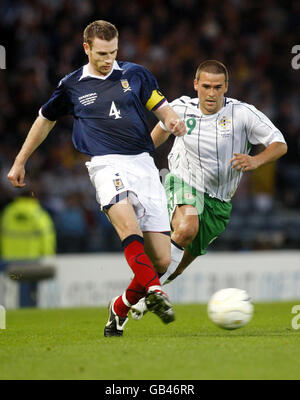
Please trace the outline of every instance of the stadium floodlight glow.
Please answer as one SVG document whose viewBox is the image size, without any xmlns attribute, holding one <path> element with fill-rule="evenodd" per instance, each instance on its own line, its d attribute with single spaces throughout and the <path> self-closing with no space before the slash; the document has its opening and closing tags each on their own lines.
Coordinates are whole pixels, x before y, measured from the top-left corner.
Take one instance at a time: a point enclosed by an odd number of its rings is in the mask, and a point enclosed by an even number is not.
<svg viewBox="0 0 300 400">
<path fill-rule="evenodd" d="M 2 329 L 6 329 L 6 311 L 4 307 L 0 305 L 0 327 L 1 331 Z"/>
<path fill-rule="evenodd" d="M 0 45 L 0 69 L 6 69 L 6 51 L 5 47 Z"/>
</svg>

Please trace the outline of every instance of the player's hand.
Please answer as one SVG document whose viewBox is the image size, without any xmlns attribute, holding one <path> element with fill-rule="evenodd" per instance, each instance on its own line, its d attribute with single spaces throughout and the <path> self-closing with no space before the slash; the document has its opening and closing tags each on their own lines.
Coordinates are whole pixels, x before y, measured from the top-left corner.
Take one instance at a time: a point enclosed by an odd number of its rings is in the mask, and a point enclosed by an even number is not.
<svg viewBox="0 0 300 400">
<path fill-rule="evenodd" d="M 247 154 L 234 153 L 234 157 L 230 160 L 231 165 L 232 163 L 232 168 L 237 169 L 235 170 L 245 172 L 249 171 L 254 170 L 260 166 L 258 165 L 260 165 L 258 161 L 255 157 L 247 155 Z"/>
<path fill-rule="evenodd" d="M 8 174 L 7 177 L 10 181 L 14 187 L 19 188 L 17 187 L 21 188 L 25 187 L 26 184 L 24 183 L 25 173 L 25 168 L 23 165 L 15 164 L 14 164 Z"/>
<path fill-rule="evenodd" d="M 173 135 L 178 136 L 182 136 L 186 134 L 186 127 L 185 122 L 179 119 L 171 119 L 169 123 L 169 129 L 168 129 Z"/>
</svg>

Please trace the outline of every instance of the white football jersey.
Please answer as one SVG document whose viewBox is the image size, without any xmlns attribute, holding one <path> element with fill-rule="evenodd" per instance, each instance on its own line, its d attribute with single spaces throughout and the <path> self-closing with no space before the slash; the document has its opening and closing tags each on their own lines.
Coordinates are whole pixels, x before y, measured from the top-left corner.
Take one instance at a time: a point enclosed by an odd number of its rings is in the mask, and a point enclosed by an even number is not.
<svg viewBox="0 0 300 400">
<path fill-rule="evenodd" d="M 199 99 L 182 96 L 171 103 L 172 107 L 185 122 L 187 127 L 187 134 L 182 137 L 176 137 L 168 158 L 170 172 L 179 177 L 198 190 L 224 201 L 230 201 L 237 188 L 242 176 L 242 172 L 233 169 L 230 160 L 234 157 L 234 153 L 250 153 L 251 145 L 262 144 L 267 147 L 274 142 L 285 142 L 283 135 L 266 116 L 252 105 L 230 98 L 224 98 L 224 105 L 216 114 L 208 115 L 202 113 L 199 107 Z M 166 129 L 161 122 L 162 129 Z"/>
</svg>

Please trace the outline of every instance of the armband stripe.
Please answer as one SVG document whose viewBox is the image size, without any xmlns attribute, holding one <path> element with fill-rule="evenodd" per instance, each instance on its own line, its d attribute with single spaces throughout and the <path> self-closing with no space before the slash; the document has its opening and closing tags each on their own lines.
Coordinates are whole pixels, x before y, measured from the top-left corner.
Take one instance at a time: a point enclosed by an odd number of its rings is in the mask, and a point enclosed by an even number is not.
<svg viewBox="0 0 300 400">
<path fill-rule="evenodd" d="M 157 90 L 153 90 L 152 94 L 151 95 L 146 104 L 146 108 L 150 111 L 152 111 L 156 109 L 163 104 L 166 100 L 166 98 Z"/>
</svg>

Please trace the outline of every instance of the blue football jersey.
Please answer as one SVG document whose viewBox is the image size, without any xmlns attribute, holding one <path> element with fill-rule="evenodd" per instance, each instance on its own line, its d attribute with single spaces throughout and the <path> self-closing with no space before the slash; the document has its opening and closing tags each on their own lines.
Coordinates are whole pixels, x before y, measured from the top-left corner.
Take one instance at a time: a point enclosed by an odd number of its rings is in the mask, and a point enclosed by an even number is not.
<svg viewBox="0 0 300 400">
<path fill-rule="evenodd" d="M 157 81 L 151 73 L 144 67 L 130 62 L 115 62 L 113 70 L 106 79 L 100 79 L 85 73 L 87 66 L 82 67 L 63 78 L 47 103 L 42 106 L 41 111 L 42 116 L 54 122 L 64 115 L 73 115 L 74 119 L 72 138 L 75 148 L 79 151 L 90 156 L 94 156 L 110 154 L 120 154 L 133 155 L 145 152 L 152 154 L 154 150 L 154 145 L 146 122 L 145 107 L 152 112 L 161 106 L 166 100 L 159 90 Z"/>
</svg>

